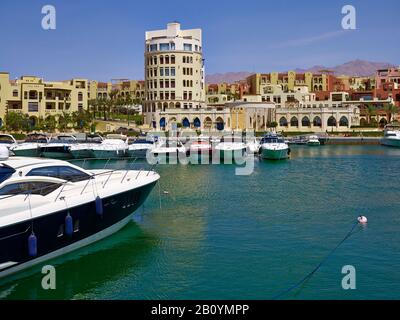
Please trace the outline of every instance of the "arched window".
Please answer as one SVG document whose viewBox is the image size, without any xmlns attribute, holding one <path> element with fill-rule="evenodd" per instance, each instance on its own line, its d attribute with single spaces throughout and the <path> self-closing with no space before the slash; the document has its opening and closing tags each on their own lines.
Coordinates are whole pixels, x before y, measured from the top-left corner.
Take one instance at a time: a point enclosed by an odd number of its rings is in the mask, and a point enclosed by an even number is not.
<svg viewBox="0 0 400 320">
<path fill-rule="evenodd" d="M 201 122 L 199 118 L 196 117 L 193 121 L 193 124 L 195 128 L 199 128 L 201 126 Z"/>
<path fill-rule="evenodd" d="M 219 116 L 216 120 L 216 126 L 217 130 L 222 131 L 224 128 L 224 122 L 222 118 L 220 117 Z"/>
<path fill-rule="evenodd" d="M 173 54 L 171 57 L 171 64 L 175 64 L 175 57 Z"/>
<path fill-rule="evenodd" d="M 302 126 L 305 127 L 309 127 L 310 125 L 310 121 L 308 117 L 306 116 L 305 115 L 302 119 Z"/>
<path fill-rule="evenodd" d="M 170 60 L 168 55 L 166 55 L 165 58 L 165 64 L 169 64 L 170 63 L 169 59 Z"/>
<path fill-rule="evenodd" d="M 279 125 L 282 127 L 287 127 L 288 125 L 287 119 L 285 117 L 281 117 L 279 121 Z"/>
<path fill-rule="evenodd" d="M 344 116 L 343 115 L 340 119 L 339 124 L 339 126 L 347 127 L 348 125 L 348 119 Z"/>
<path fill-rule="evenodd" d="M 164 64 L 164 57 L 162 55 L 159 57 L 160 63 L 160 64 Z"/>
<path fill-rule="evenodd" d="M 328 118 L 327 123 L 328 126 L 336 126 L 336 121 L 335 117 L 332 116 Z"/>
<path fill-rule="evenodd" d="M 182 121 L 182 125 L 184 128 L 188 128 L 190 125 L 190 124 L 189 120 L 185 117 Z"/>
<path fill-rule="evenodd" d="M 290 125 L 293 127 L 299 126 L 298 125 L 298 121 L 297 117 L 293 116 L 290 121 Z"/>
<path fill-rule="evenodd" d="M 316 116 L 313 120 L 313 126 L 320 127 L 322 126 L 322 121 L 320 117 L 318 116 Z"/>
<path fill-rule="evenodd" d="M 166 120 L 165 117 L 162 117 L 160 120 L 160 126 L 161 128 L 165 128 L 166 124 Z"/>
</svg>

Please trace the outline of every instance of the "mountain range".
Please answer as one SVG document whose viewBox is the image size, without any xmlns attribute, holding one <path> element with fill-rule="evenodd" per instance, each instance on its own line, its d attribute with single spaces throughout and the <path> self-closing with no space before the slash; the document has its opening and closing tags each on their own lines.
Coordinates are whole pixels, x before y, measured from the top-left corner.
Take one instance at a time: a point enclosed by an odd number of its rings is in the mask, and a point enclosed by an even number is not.
<svg viewBox="0 0 400 320">
<path fill-rule="evenodd" d="M 327 70 L 332 71 L 336 75 L 361 76 L 370 76 L 375 74 L 376 70 L 385 68 L 394 67 L 395 65 L 390 63 L 384 62 L 374 62 L 362 60 L 354 60 L 336 66 L 330 67 L 319 65 L 314 66 L 306 69 L 299 68 L 294 70 L 298 73 L 310 72 L 317 73 L 323 70 Z M 236 72 L 218 73 L 206 75 L 206 83 L 220 83 L 222 82 L 233 83 L 236 81 L 243 80 L 248 76 L 255 72 L 249 72 L 243 71 L 241 72 Z"/>
</svg>

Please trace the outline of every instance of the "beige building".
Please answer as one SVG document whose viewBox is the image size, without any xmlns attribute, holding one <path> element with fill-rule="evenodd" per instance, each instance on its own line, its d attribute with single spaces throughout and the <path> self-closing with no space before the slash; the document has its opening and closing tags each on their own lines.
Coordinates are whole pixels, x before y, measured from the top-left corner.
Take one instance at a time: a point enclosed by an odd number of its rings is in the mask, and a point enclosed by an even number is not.
<svg viewBox="0 0 400 320">
<path fill-rule="evenodd" d="M 294 71 L 290 71 L 286 73 L 281 73 L 275 72 L 264 74 L 257 73 L 252 75 L 247 78 L 247 82 L 250 87 L 250 94 L 256 95 L 260 94 L 264 94 L 268 89 L 277 85 L 280 85 L 283 91 L 293 91 L 296 86 L 307 86 L 309 92 L 328 91 L 329 87 L 329 74 L 314 74 L 310 72 L 301 73 L 297 73 Z"/>
<path fill-rule="evenodd" d="M 301 101 L 287 102 L 276 105 L 275 116 L 278 124 L 277 131 L 283 131 L 308 132 L 345 131 L 350 131 L 351 126 L 356 126 L 360 124 L 360 110 L 357 101 L 350 101 L 348 92 L 332 92 L 329 100 L 321 101 L 311 100 L 313 101 Z"/>
<path fill-rule="evenodd" d="M 119 79 L 113 82 L 101 82 L 93 80 L 89 81 L 88 86 L 88 99 L 107 99 L 110 97 L 110 93 L 114 90 L 117 91 L 117 96 L 123 98 L 129 96 L 133 99 L 140 101 L 144 101 L 145 97 L 145 82 L 139 80 Z"/>
<path fill-rule="evenodd" d="M 34 76 L 23 76 L 19 79 L 10 81 L 8 73 L 0 73 L 0 117 L 3 122 L 7 112 L 19 112 L 28 115 L 34 125 L 39 118 L 44 118 L 50 115 L 56 116 L 63 112 L 72 112 L 82 110 L 87 110 L 88 81 L 84 79 L 74 79 L 66 81 L 50 82 Z"/>
<path fill-rule="evenodd" d="M 164 112 L 169 109 L 200 109 L 205 107 L 205 96 L 204 67 L 202 53 L 202 34 L 201 29 L 182 30 L 179 23 L 174 22 L 167 25 L 167 29 L 146 32 L 145 37 L 145 97 L 144 112 L 147 123 L 155 128 L 160 120 L 160 112 Z"/>
</svg>

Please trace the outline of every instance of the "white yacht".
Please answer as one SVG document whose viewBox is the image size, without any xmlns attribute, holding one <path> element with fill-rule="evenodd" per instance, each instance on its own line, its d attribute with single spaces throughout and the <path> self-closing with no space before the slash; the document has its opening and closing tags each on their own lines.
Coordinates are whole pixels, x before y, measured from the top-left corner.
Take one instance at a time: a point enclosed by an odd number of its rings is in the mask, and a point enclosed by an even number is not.
<svg viewBox="0 0 400 320">
<path fill-rule="evenodd" d="M 211 138 L 208 138 L 203 136 L 202 138 L 199 137 L 194 139 L 190 144 L 189 151 L 188 153 L 190 158 L 190 162 L 193 164 L 204 163 L 208 163 L 211 161 L 212 157 L 212 147 Z"/>
<path fill-rule="evenodd" d="M 45 146 L 48 142 L 48 138 L 43 134 L 33 133 L 34 134 L 29 134 L 23 143 L 18 144 L 10 148 L 10 149 L 16 156 L 39 157 L 40 157 L 41 153 L 41 148 Z"/>
<path fill-rule="evenodd" d="M 128 146 L 127 155 L 129 157 L 137 158 L 141 159 L 145 159 L 148 152 L 153 149 L 155 143 L 154 139 L 143 137 L 133 138 L 128 138 L 127 141 Z"/>
<path fill-rule="evenodd" d="M 177 139 L 159 139 L 151 150 L 149 154 L 148 160 L 152 163 L 165 163 L 169 162 L 171 163 L 175 163 L 179 162 L 180 155 L 186 155 L 186 149 L 184 145 Z"/>
<path fill-rule="evenodd" d="M 78 140 L 76 144 L 72 145 L 70 149 L 70 152 L 75 159 L 89 159 L 94 157 L 93 147 L 102 143 L 103 139 L 100 135 L 96 134 L 89 134 L 84 136 L 84 138 L 79 139 L 79 137 L 77 137 Z"/>
<path fill-rule="evenodd" d="M 396 125 L 390 124 L 392 125 L 386 125 L 385 128 L 384 132 L 384 136 L 381 140 L 381 144 L 387 146 L 396 147 L 400 147 L 400 125 Z"/>
<path fill-rule="evenodd" d="M 4 277 L 34 265 L 85 246 L 106 237 L 119 230 L 129 222 L 135 212 L 144 202 L 159 178 L 158 174 L 152 171 L 122 170 L 86 170 L 61 160 L 21 157 L 7 157 L 8 150 L 0 146 L 0 235 L 0 278 Z"/>
<path fill-rule="evenodd" d="M 72 155 L 70 152 L 71 146 L 75 144 L 77 140 L 73 135 L 67 134 L 59 134 L 51 137 L 48 143 L 40 148 L 40 152 L 42 157 L 56 159 L 71 159 Z"/>
<path fill-rule="evenodd" d="M 260 146 L 260 142 L 258 141 L 256 137 L 253 137 L 246 140 L 246 142 L 247 151 L 250 155 L 250 153 L 257 154 L 259 153 Z"/>
<path fill-rule="evenodd" d="M 9 148 L 9 149 L 14 147 L 17 146 L 17 142 L 15 138 L 11 135 L 7 134 L 0 134 L 0 145 L 7 146 L 5 147 Z"/>
<path fill-rule="evenodd" d="M 128 146 L 126 142 L 127 137 L 123 135 L 110 134 L 103 140 L 101 144 L 95 145 L 92 148 L 93 154 L 95 158 L 102 159 L 125 157 L 128 149 Z"/>
<path fill-rule="evenodd" d="M 318 136 L 314 135 L 310 135 L 308 138 L 307 143 L 308 146 L 319 146 L 320 144 L 320 142 Z"/>
<path fill-rule="evenodd" d="M 228 135 L 221 137 L 220 142 L 216 145 L 215 150 L 219 156 L 221 160 L 222 160 L 226 163 L 239 162 L 243 162 L 246 154 L 247 147 L 243 140 L 241 136 Z"/>
<path fill-rule="evenodd" d="M 260 148 L 260 156 L 265 159 L 276 160 L 286 159 L 289 157 L 290 151 L 288 144 L 284 140 L 281 136 L 279 136 L 275 133 L 269 133 L 263 137 L 260 143 L 261 147 Z"/>
</svg>

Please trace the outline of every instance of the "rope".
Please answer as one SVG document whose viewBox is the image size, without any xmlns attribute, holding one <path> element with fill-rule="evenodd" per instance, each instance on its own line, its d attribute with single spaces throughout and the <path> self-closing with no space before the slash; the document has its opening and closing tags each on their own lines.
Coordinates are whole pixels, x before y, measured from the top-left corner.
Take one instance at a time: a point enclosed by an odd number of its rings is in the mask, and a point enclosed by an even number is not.
<svg viewBox="0 0 400 320">
<path fill-rule="evenodd" d="M 299 281 L 290 287 L 278 294 L 273 297 L 272 300 L 274 300 L 278 299 L 284 295 L 288 294 L 290 292 L 300 286 L 313 276 L 312 275 L 318 271 L 319 269 L 336 250 L 352 235 L 358 232 L 353 232 L 354 230 L 359 223 L 358 224 L 358 220 L 352 227 L 350 230 L 340 242 L 333 248 L 317 266 L 309 273 Z"/>
</svg>

